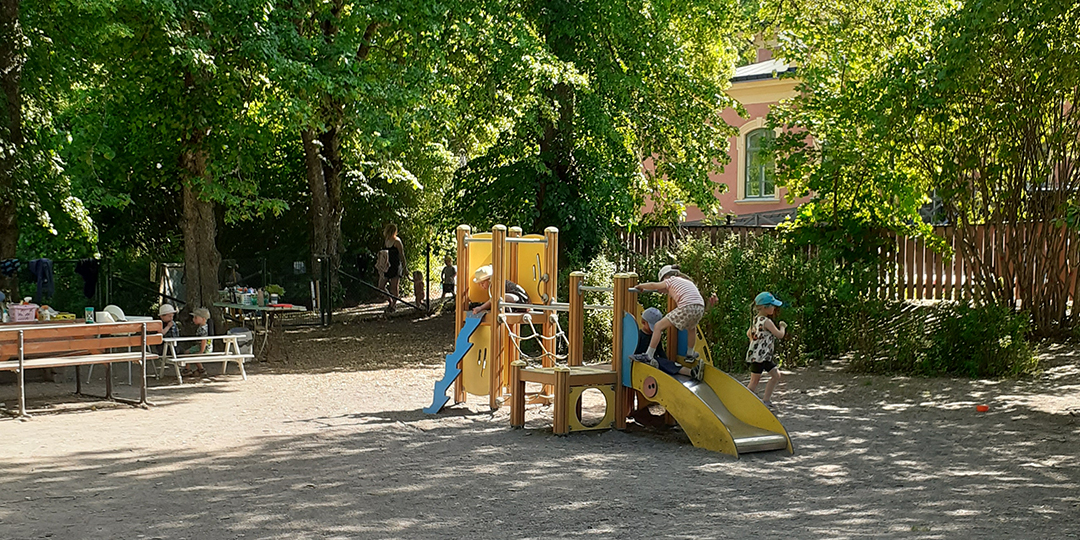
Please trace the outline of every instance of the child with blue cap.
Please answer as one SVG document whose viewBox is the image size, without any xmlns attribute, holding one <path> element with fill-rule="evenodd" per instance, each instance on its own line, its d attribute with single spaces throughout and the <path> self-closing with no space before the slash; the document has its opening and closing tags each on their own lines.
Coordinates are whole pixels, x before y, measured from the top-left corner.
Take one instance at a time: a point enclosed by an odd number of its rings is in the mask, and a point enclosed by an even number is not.
<svg viewBox="0 0 1080 540">
<path fill-rule="evenodd" d="M 760 381 L 762 373 L 768 372 L 770 377 L 765 389 L 763 400 L 766 406 L 772 407 L 771 397 L 776 386 L 782 378 L 774 357 L 776 340 L 785 337 L 787 324 L 781 321 L 778 326 L 773 320 L 777 308 L 783 306 L 783 302 L 779 300 L 769 292 L 762 292 L 756 296 L 753 307 L 755 314 L 751 327 L 746 332 L 751 341 L 746 357 L 746 362 L 750 364 L 751 378 L 747 387 L 751 392 L 755 391 Z"/>
</svg>

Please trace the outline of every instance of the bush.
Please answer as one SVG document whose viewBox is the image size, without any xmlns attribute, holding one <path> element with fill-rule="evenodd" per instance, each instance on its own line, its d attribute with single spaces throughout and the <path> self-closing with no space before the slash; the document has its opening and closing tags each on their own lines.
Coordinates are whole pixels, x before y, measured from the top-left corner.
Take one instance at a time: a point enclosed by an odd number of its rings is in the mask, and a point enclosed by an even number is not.
<svg viewBox="0 0 1080 540">
<path fill-rule="evenodd" d="M 952 303 L 911 303 L 876 299 L 877 267 L 872 263 L 841 260 L 827 252 L 798 247 L 779 233 L 743 237 L 733 235 L 714 245 L 705 239 L 689 238 L 636 263 L 642 281 L 653 281 L 660 266 L 676 263 L 698 286 L 706 300 L 715 295 L 715 304 L 708 308 L 701 323 L 716 366 L 731 373 L 746 370 L 745 355 L 749 343 L 745 333 L 751 322 L 753 296 L 762 291 L 769 291 L 786 303 L 776 316 L 788 324 L 788 338 L 777 342 L 777 357 L 782 365 L 791 367 L 851 353 L 849 367 L 858 372 L 997 377 L 1026 373 L 1035 368 L 1035 360 L 1026 339 L 1028 316 L 997 305 L 975 306 Z M 594 358 L 610 345 L 610 315 L 606 312 L 592 326 L 587 319 L 587 349 Z M 614 267 L 605 258 L 590 266 L 590 283 L 609 284 Z M 643 294 L 638 297 L 643 306 L 666 309 L 667 297 L 657 294 Z"/>
<path fill-rule="evenodd" d="M 1037 362 L 1025 337 L 1030 327 L 1030 317 L 1025 313 L 1018 313 L 1005 307 L 993 304 L 973 306 L 948 302 L 936 305 L 937 323 L 930 334 L 931 343 L 920 371 L 926 375 L 952 374 L 973 377 L 992 377 L 1015 376 L 1033 371 Z"/>
<path fill-rule="evenodd" d="M 604 310 L 586 310 L 584 316 L 584 342 L 583 357 L 590 363 L 610 362 L 613 336 L 612 311 Z M 602 254 L 591 261 L 587 266 L 585 272 L 584 284 L 590 286 L 611 287 L 613 283 L 613 276 L 616 272 L 616 264 Z M 598 305 L 613 305 L 614 300 L 612 292 L 587 292 L 584 297 L 585 304 Z"/>
<path fill-rule="evenodd" d="M 1025 337 L 1029 327 L 1028 316 L 997 305 L 975 306 L 950 302 L 918 304 L 895 302 L 870 302 L 857 315 L 851 367 L 855 371 L 871 373 L 908 373 L 928 376 L 955 375 L 974 377 L 997 377 L 1014 376 L 1030 372 L 1036 367 L 1036 360 Z"/>
<path fill-rule="evenodd" d="M 652 280 L 660 266 L 674 262 L 694 281 L 706 298 L 715 295 L 716 303 L 706 311 L 702 324 L 716 366 L 726 371 L 745 371 L 745 353 L 750 343 L 745 333 L 753 317 L 752 301 L 759 292 L 770 291 L 787 304 L 777 316 L 788 323 L 789 338 L 778 342 L 777 357 L 785 366 L 804 365 L 812 360 L 836 355 L 845 350 L 850 339 L 844 331 L 850 306 L 864 300 L 863 271 L 852 265 L 840 265 L 832 260 L 810 255 L 807 249 L 796 247 L 774 233 L 743 237 L 732 235 L 715 246 L 704 239 L 691 238 L 676 245 L 670 250 L 643 261 L 639 266 L 644 276 Z M 656 303 L 663 309 L 666 298 L 643 298 L 644 303 Z"/>
</svg>

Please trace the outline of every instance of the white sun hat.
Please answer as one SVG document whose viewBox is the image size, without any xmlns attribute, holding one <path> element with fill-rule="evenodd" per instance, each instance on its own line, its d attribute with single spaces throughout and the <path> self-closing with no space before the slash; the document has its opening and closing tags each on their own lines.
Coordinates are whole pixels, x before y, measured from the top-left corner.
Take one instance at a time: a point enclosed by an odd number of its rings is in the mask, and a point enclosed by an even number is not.
<svg viewBox="0 0 1080 540">
<path fill-rule="evenodd" d="M 162 316 L 170 314 L 175 314 L 177 311 L 175 307 L 168 303 L 160 305 L 158 315 Z"/>
<path fill-rule="evenodd" d="M 478 283 L 485 281 L 491 278 L 493 274 L 493 267 L 490 265 L 480 266 L 475 272 L 474 275 L 473 282 Z"/>
<path fill-rule="evenodd" d="M 670 274 L 679 271 L 672 265 L 666 265 L 662 267 L 658 273 L 658 281 L 663 281 L 666 276 Z"/>
</svg>

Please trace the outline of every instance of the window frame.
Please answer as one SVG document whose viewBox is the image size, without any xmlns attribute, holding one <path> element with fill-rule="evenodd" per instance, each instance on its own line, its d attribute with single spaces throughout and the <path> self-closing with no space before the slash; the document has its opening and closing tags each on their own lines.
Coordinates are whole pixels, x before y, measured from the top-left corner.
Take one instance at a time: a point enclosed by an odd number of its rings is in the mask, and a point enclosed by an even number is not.
<svg viewBox="0 0 1080 540">
<path fill-rule="evenodd" d="M 768 168 L 770 162 L 775 172 L 775 162 L 771 158 L 768 163 L 753 168 L 752 161 L 756 153 L 761 152 L 761 144 L 758 143 L 756 149 L 752 144 L 752 139 L 757 138 L 763 139 L 767 138 L 774 139 L 776 134 L 773 130 L 763 127 L 757 127 L 743 134 L 743 143 L 744 153 L 742 157 L 743 167 L 741 178 L 743 200 L 755 201 L 762 200 L 778 200 L 775 177 L 771 183 L 772 191 L 767 193 L 766 188 L 768 184 L 766 177 L 762 175 L 762 171 Z M 752 195 L 752 186 L 759 190 L 759 194 Z M 751 174 L 755 174 L 759 177 L 751 180 Z"/>
</svg>

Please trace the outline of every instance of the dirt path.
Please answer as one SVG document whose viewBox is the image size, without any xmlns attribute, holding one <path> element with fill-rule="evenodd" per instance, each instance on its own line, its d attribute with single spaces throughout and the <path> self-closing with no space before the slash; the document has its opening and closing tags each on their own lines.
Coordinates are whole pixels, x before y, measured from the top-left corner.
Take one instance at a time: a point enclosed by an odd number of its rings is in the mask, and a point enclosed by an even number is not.
<svg viewBox="0 0 1080 540">
<path fill-rule="evenodd" d="M 69 401 L 63 412 L 41 415 L 28 422 L 0 419 L 0 538 L 155 538 L 168 539 L 297 538 L 521 538 L 576 537 L 623 538 L 1071 538 L 1080 530 L 1080 464 L 1077 459 L 1080 400 L 1080 358 L 1064 350 L 1039 380 L 995 382 L 853 376 L 822 368 L 792 372 L 778 394 L 779 414 L 796 444 L 796 454 L 754 454 L 738 461 L 690 446 L 677 430 L 660 433 L 639 429 L 556 437 L 549 434 L 549 410 L 533 409 L 526 430 L 508 429 L 508 409 L 491 414 L 480 398 L 431 418 L 418 410 L 430 401 L 440 359 L 453 342 L 448 319 L 354 322 L 328 330 L 293 328 L 276 346 L 288 349 L 278 361 L 255 365 L 247 383 L 232 375 L 207 384 L 152 389 L 157 406 L 148 410 L 75 402 L 63 396 L 68 385 L 34 384 L 34 395 Z M 0 401 L 13 400 L 14 386 L 0 386 Z M 976 402 L 992 405 L 989 413 L 975 413 Z"/>
</svg>

